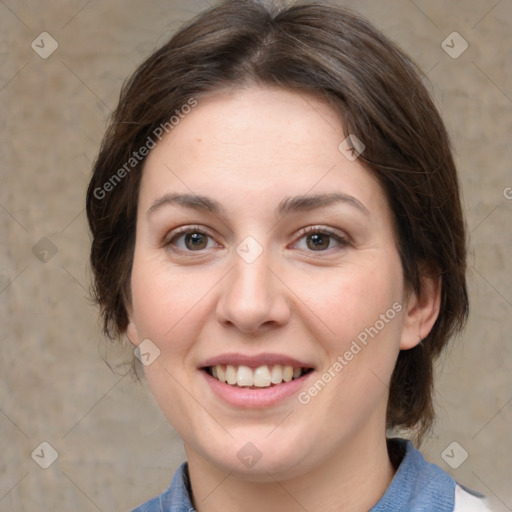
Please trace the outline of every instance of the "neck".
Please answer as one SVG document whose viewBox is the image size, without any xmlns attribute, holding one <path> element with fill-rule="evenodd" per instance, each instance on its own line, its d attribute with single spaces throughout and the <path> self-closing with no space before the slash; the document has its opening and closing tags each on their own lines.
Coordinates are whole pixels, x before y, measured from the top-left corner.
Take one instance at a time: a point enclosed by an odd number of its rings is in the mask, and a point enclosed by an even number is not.
<svg viewBox="0 0 512 512">
<path fill-rule="evenodd" d="M 385 435 L 371 437 L 360 436 L 334 452 L 331 457 L 320 465 L 296 477 L 280 480 L 276 478 L 269 483 L 253 482 L 239 478 L 236 474 L 224 472 L 208 463 L 202 457 L 187 449 L 189 472 L 195 508 L 199 512 L 233 512 L 241 510 L 245 512 L 292 512 L 303 511 L 314 512 L 318 511 L 327 512 L 341 511 L 348 512 L 366 512 L 378 502 L 385 492 L 394 476 L 395 470 L 389 458 Z"/>
</svg>

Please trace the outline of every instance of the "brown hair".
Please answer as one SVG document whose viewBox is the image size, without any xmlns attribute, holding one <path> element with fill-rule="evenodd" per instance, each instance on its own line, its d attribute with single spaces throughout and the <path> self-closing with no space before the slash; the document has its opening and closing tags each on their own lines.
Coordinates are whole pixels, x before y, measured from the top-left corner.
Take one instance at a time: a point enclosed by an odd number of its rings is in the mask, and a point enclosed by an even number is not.
<svg viewBox="0 0 512 512">
<path fill-rule="evenodd" d="M 462 213 L 457 175 L 446 130 L 417 68 L 406 55 L 362 17 L 349 10 L 319 2 L 269 8 L 251 0 L 228 0 L 198 15 L 144 62 L 123 86 L 118 104 L 101 146 L 87 193 L 87 214 L 93 238 L 90 258 L 94 277 L 94 296 L 101 309 L 104 331 L 112 339 L 120 337 L 126 330 L 128 319 L 125 305 L 130 299 L 130 277 L 134 247 L 138 193 L 144 160 L 138 149 L 149 146 L 163 129 L 170 131 L 173 127 L 169 119 L 202 96 L 222 89 L 254 83 L 274 85 L 311 93 L 325 100 L 339 112 L 346 135 L 353 134 L 366 144 L 364 152 L 359 158 L 381 184 L 394 215 L 397 242 L 406 284 L 416 292 L 420 292 L 422 275 L 429 271 L 442 276 L 441 304 L 438 318 L 427 338 L 415 348 L 400 352 L 391 381 L 386 426 L 416 429 L 419 439 L 432 425 L 434 414 L 432 401 L 434 361 L 453 334 L 462 329 L 468 314 L 466 279 L 465 225 Z"/>
</svg>

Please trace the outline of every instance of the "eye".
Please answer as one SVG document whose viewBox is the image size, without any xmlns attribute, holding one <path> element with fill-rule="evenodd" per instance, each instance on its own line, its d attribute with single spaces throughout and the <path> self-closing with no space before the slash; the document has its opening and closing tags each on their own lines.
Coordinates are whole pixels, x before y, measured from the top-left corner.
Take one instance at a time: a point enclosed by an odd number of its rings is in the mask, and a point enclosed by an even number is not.
<svg viewBox="0 0 512 512">
<path fill-rule="evenodd" d="M 218 246 L 211 236 L 198 226 L 191 226 L 189 227 L 183 227 L 171 232 L 162 245 L 174 252 L 198 252 Z M 295 244 L 299 249 L 311 252 L 325 252 L 336 247 L 344 247 L 349 245 L 348 239 L 332 229 L 324 227 L 310 226 L 299 231 L 299 240 Z"/>
<path fill-rule="evenodd" d="M 348 239 L 335 231 L 328 228 L 324 228 L 313 226 L 301 229 L 299 242 L 303 240 L 305 241 L 305 247 L 298 247 L 304 250 L 318 252 L 324 252 L 335 247 L 345 247 L 349 245 Z"/>
<path fill-rule="evenodd" d="M 191 252 L 196 252 L 217 246 L 217 245 L 210 236 L 210 235 L 198 227 L 191 226 L 191 227 L 180 228 L 170 234 L 165 240 L 163 245 L 172 251 Z M 211 243 L 209 245 L 209 239 L 211 239 Z"/>
</svg>

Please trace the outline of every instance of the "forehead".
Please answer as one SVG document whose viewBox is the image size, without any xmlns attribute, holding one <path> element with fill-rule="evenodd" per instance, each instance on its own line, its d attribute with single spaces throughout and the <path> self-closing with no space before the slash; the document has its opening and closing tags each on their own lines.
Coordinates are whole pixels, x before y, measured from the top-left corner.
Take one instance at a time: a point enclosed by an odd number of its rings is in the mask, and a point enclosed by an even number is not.
<svg viewBox="0 0 512 512">
<path fill-rule="evenodd" d="M 355 196 L 362 202 L 379 207 L 386 207 L 384 196 L 375 178 L 358 160 L 351 161 L 338 149 L 345 136 L 340 116 L 325 102 L 311 94 L 274 87 L 255 87 L 224 91 L 197 99 L 197 104 L 150 153 L 145 162 L 140 201 L 146 208 L 155 196 L 163 193 L 167 187 L 174 190 L 210 195 L 215 191 L 217 196 L 231 202 L 236 198 L 242 204 L 274 197 L 278 203 L 284 195 L 341 192 Z"/>
</svg>

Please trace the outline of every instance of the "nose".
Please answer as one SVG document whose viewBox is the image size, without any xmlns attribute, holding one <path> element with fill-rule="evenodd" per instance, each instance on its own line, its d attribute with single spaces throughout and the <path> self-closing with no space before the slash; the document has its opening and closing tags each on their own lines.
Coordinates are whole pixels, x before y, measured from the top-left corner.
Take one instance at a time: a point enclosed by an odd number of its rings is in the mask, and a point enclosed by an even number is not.
<svg viewBox="0 0 512 512">
<path fill-rule="evenodd" d="M 217 303 L 217 318 L 220 323 L 234 326 L 243 332 L 248 333 L 264 331 L 287 323 L 291 315 L 290 302 L 290 291 L 283 282 L 278 273 L 269 266 L 271 262 L 263 254 L 255 261 L 248 263 L 235 253 L 234 258 L 234 267 L 223 282 L 222 294 Z"/>
</svg>

